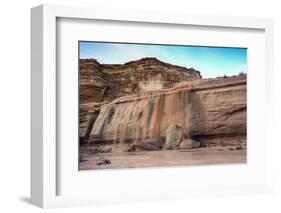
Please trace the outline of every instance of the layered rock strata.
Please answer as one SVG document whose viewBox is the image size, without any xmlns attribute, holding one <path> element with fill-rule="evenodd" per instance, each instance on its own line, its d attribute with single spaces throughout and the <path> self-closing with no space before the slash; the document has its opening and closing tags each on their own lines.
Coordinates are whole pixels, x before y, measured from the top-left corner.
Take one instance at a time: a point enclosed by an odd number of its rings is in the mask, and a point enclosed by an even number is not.
<svg viewBox="0 0 281 213">
<path fill-rule="evenodd" d="M 202 78 L 199 71 L 192 68 L 187 68 L 169 64 L 161 61 L 155 58 L 143 58 L 143 59 L 122 64 L 100 64 L 96 59 L 81 59 L 79 64 L 80 68 L 79 72 L 80 78 L 80 137 L 84 139 L 87 127 L 91 117 L 97 110 L 93 112 L 93 108 L 98 108 L 101 103 L 109 102 L 117 98 L 146 91 L 149 91 L 170 88 L 176 85 L 177 83 L 185 81 L 190 81 Z"/>
<path fill-rule="evenodd" d="M 116 98 L 144 91 L 148 91 L 173 87 L 176 83 L 184 81 L 189 81 L 202 78 L 199 71 L 192 68 L 187 68 L 169 64 L 161 61 L 155 58 L 143 58 L 143 59 L 122 64 L 100 64 L 96 59 L 80 59 L 80 102 L 83 103 L 93 102 L 110 101 Z"/>
</svg>

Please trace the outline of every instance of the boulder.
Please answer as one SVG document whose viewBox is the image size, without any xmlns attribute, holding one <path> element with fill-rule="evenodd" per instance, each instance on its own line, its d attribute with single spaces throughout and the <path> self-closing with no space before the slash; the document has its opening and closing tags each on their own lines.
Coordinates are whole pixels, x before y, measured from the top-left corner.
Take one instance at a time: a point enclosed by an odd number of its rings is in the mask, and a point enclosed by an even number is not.
<svg viewBox="0 0 281 213">
<path fill-rule="evenodd" d="M 160 144 L 157 139 L 147 139 L 143 140 L 137 140 L 132 143 L 129 147 L 128 151 L 156 151 L 161 150 L 160 145 Z"/>
<path fill-rule="evenodd" d="M 184 139 L 181 143 L 179 147 L 181 149 L 188 149 L 199 148 L 200 146 L 200 142 L 195 141 L 191 139 Z"/>
<path fill-rule="evenodd" d="M 97 158 L 96 164 L 99 165 L 111 164 L 111 161 L 102 157 L 101 156 L 98 160 Z"/>
<path fill-rule="evenodd" d="M 178 149 L 180 145 L 184 138 L 184 131 L 182 127 L 177 124 L 173 124 L 168 127 L 166 131 L 166 139 L 164 149 L 169 150 Z"/>
</svg>

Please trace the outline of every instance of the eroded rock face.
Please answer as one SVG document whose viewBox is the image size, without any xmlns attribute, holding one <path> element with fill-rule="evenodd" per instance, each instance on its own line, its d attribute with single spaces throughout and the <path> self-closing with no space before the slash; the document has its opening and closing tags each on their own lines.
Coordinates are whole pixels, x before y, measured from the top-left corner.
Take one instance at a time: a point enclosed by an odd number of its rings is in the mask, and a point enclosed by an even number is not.
<svg viewBox="0 0 281 213">
<path fill-rule="evenodd" d="M 192 68 L 188 68 L 177 66 L 162 62 L 155 58 L 146 58 L 139 60 L 130 62 L 123 64 L 100 64 L 96 59 L 80 59 L 80 137 L 85 137 L 87 124 L 88 123 L 92 108 L 96 103 L 109 102 L 117 98 L 142 92 L 147 91 L 162 90 L 160 89 L 170 88 L 183 81 L 189 81 L 202 78 L 199 72 Z"/>
<path fill-rule="evenodd" d="M 192 126 L 190 132 L 193 138 L 199 141 L 204 145 L 206 143 L 212 143 L 224 145 L 239 143 L 245 143 L 246 139 L 246 131 L 247 121 L 246 113 L 247 109 L 246 90 L 246 75 L 241 76 L 217 79 L 202 80 L 195 84 L 193 92 L 190 97 L 190 101 L 192 102 Z"/>
<path fill-rule="evenodd" d="M 101 64 L 93 59 L 80 59 L 80 142 L 90 142 L 94 144 L 114 144 L 117 150 L 134 150 L 181 149 L 195 148 L 199 146 L 205 146 L 209 144 L 231 145 L 246 144 L 246 75 L 225 78 L 203 79 L 198 71 L 165 63 L 153 58 L 147 58 L 119 65 Z"/>
<path fill-rule="evenodd" d="M 99 103 L 95 102 L 93 103 L 88 103 L 80 104 L 80 126 L 79 124 L 80 140 L 82 142 L 87 142 L 91 132 L 93 126 L 99 114 L 102 103 Z"/>
<path fill-rule="evenodd" d="M 101 141 L 105 143 L 132 143 L 135 141 L 143 141 L 148 138 L 152 139 L 157 139 L 160 143 L 169 145 L 168 148 L 173 149 L 179 147 L 183 140 L 180 135 L 188 135 L 183 139 L 191 139 L 198 142 L 203 146 L 210 143 L 221 144 L 223 145 L 245 143 L 246 135 L 246 76 L 200 80 L 184 83 L 169 89 L 164 89 L 152 92 L 145 92 L 135 95 L 118 98 L 111 102 L 102 106 L 98 117 L 91 132 L 90 140 L 95 141 Z M 192 147 L 199 145 L 186 140 L 182 147 Z M 174 127 L 183 132 L 174 135 Z"/>
<path fill-rule="evenodd" d="M 187 68 L 169 64 L 161 61 L 155 58 L 143 58 L 143 59 L 122 64 L 100 64 L 96 59 L 80 59 L 80 102 L 83 103 L 93 102 L 110 101 L 114 100 L 116 98 L 132 94 L 143 91 L 151 91 L 160 89 L 171 88 L 177 83 L 184 81 L 189 81 L 202 78 L 199 71 L 192 68 Z"/>
<path fill-rule="evenodd" d="M 142 141 L 148 138 L 153 138 L 157 139 L 162 143 L 164 138 L 166 137 L 167 129 L 170 126 L 176 124 L 189 131 L 191 124 L 191 108 L 189 100 L 189 86 L 185 84 L 185 87 L 178 87 L 173 89 L 161 90 L 161 92 L 145 93 L 141 95 L 126 96 L 116 99 L 110 103 L 102 106 L 98 117 L 91 133 L 90 140 L 102 140 L 115 143 L 130 143 L 133 141 Z"/>
</svg>

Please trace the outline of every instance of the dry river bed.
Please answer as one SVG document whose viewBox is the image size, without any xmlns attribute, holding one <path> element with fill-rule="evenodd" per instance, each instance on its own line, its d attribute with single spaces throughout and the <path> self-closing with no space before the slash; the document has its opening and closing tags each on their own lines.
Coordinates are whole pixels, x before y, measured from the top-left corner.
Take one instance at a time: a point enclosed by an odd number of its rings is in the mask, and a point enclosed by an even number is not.
<svg viewBox="0 0 281 213">
<path fill-rule="evenodd" d="M 186 150 L 153 151 L 129 152 L 121 152 L 99 153 L 92 154 L 84 150 L 80 150 L 80 158 L 79 169 L 82 170 L 111 169 L 130 168 L 158 167 L 186 166 L 201 165 L 228 164 L 239 164 L 246 163 L 246 148 L 238 150 L 227 147 L 216 147 L 214 148 L 202 148 Z M 102 160 L 107 162 L 105 163 L 97 163 Z"/>
</svg>

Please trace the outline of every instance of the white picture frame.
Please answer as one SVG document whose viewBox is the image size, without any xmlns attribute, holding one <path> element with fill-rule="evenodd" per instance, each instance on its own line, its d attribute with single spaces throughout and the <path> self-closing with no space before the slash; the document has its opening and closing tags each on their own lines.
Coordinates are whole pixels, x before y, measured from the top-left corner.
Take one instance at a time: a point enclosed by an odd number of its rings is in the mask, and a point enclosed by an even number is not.
<svg viewBox="0 0 281 213">
<path fill-rule="evenodd" d="M 234 195 L 270 192 L 271 182 L 270 158 L 269 148 L 266 153 L 262 153 L 267 160 L 264 163 L 265 165 L 260 172 L 264 172 L 266 177 L 263 181 L 259 181 L 259 183 L 249 184 L 234 183 L 233 185 L 202 187 L 198 183 L 194 183 L 194 188 L 187 190 L 184 187 L 181 189 L 171 186 L 164 190 L 159 190 L 149 195 L 128 193 L 121 196 L 116 192 L 107 198 L 87 195 L 58 195 L 58 175 L 61 169 L 58 165 L 59 154 L 57 144 L 57 106 L 58 102 L 57 97 L 57 89 L 59 82 L 57 78 L 57 42 L 56 38 L 57 34 L 57 18 L 72 19 L 103 20 L 114 20 L 122 22 L 151 23 L 165 25 L 179 25 L 183 26 L 187 25 L 207 27 L 219 27 L 231 29 L 255 29 L 264 31 L 265 53 L 264 82 L 266 87 L 260 89 L 266 97 L 264 122 L 266 126 L 265 139 L 265 147 L 268 148 L 270 134 L 273 102 L 271 93 L 273 78 L 273 22 L 271 19 L 231 17 L 225 17 L 164 13 L 156 13 L 144 11 L 129 11 L 95 8 L 67 6 L 42 5 L 31 9 L 31 56 L 32 60 L 31 65 L 31 81 L 32 83 L 31 94 L 32 99 L 31 108 L 32 115 L 31 120 L 31 182 L 31 200 L 33 204 L 44 208 L 51 207 L 86 205 L 105 203 L 128 202 L 136 202 L 146 200 L 159 200 L 221 195 Z M 147 170 L 147 172 L 156 173 L 160 170 Z"/>
</svg>

